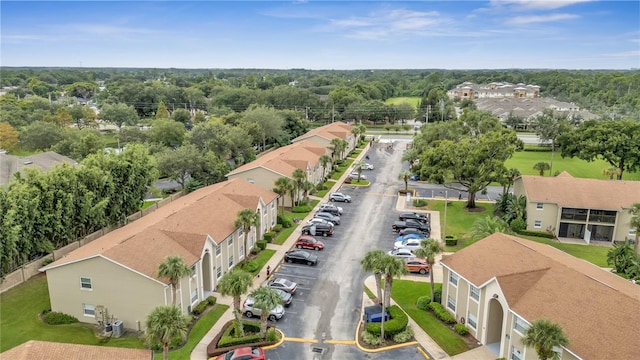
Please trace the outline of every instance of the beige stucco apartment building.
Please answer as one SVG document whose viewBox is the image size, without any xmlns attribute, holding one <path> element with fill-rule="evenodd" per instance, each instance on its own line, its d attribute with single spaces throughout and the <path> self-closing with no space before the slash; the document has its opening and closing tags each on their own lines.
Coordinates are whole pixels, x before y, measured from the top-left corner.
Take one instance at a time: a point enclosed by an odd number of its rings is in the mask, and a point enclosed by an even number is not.
<svg viewBox="0 0 640 360">
<path fill-rule="evenodd" d="M 459 321 L 465 323 L 474 337 L 493 352 L 497 356 L 512 360 L 537 360 L 535 349 L 523 346 L 521 339 L 526 330 L 535 319 L 546 318 L 560 325 L 569 339 L 568 346 L 557 349 L 563 359 L 634 359 L 638 357 L 638 332 L 640 321 L 640 287 L 622 278 L 581 259 L 576 258 L 550 246 L 512 236 L 497 233 L 475 243 L 470 246 L 444 258 L 441 262 L 443 269 L 442 303 Z"/>
<path fill-rule="evenodd" d="M 519 196 L 524 195 L 527 199 L 527 230 L 550 231 L 559 238 L 582 239 L 588 244 L 593 241 L 611 242 L 634 238 L 634 233 L 630 223 L 632 217 L 629 210 L 634 203 L 640 203 L 640 181 L 624 181 L 575 178 L 565 172 L 555 177 L 531 176 L 522 176 L 514 181 L 514 195 Z"/>
<path fill-rule="evenodd" d="M 240 179 L 233 179 L 200 189 L 182 197 L 159 209 L 82 247 L 41 269 L 46 271 L 52 310 L 69 314 L 78 318 L 81 322 L 94 323 L 102 320 L 105 315 L 107 321 L 119 320 L 124 322 L 123 327 L 139 330 L 144 330 L 146 317 L 156 306 L 172 304 L 172 289 L 168 279 L 157 277 L 158 266 L 169 256 L 180 256 L 193 270 L 193 276 L 184 277 L 177 288 L 177 305 L 185 314 L 215 290 L 219 279 L 242 259 L 248 251 L 244 246 L 244 235 L 241 229 L 234 226 L 238 212 L 244 209 L 251 209 L 260 214 L 260 226 L 251 230 L 248 242 L 249 249 L 276 223 L 277 211 L 277 194 Z"/>
<path fill-rule="evenodd" d="M 347 154 L 357 146 L 357 137 L 352 132 L 353 126 L 340 121 L 315 128 L 300 136 L 292 140 L 293 143 L 299 142 L 307 140 L 315 143 L 329 150 L 331 149 L 330 141 L 336 138 L 347 141 L 348 145 L 343 154 Z"/>
</svg>

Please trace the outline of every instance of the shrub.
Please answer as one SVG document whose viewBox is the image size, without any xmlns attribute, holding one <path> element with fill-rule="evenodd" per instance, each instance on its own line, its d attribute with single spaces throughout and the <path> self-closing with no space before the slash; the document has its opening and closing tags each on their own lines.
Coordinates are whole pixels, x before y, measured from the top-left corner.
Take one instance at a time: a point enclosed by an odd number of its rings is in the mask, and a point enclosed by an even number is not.
<svg viewBox="0 0 640 360">
<path fill-rule="evenodd" d="M 268 330 L 266 334 L 266 341 L 271 341 L 275 342 L 278 341 L 278 334 L 274 328 L 272 328 Z"/>
<path fill-rule="evenodd" d="M 278 232 L 282 230 L 283 226 L 284 225 L 277 223 L 279 224 L 277 224 L 273 227 L 273 231 L 277 233 Z"/>
<path fill-rule="evenodd" d="M 223 335 L 220 339 L 218 343 L 218 347 L 227 347 L 246 344 L 250 344 L 258 342 L 262 340 L 259 334 L 250 335 L 243 337 L 235 337 L 228 335 Z"/>
<path fill-rule="evenodd" d="M 271 242 L 275 236 L 275 232 L 266 232 L 263 237 L 264 237 L 264 240 L 268 242 Z"/>
<path fill-rule="evenodd" d="M 393 340 L 397 343 L 402 343 L 407 342 L 413 339 L 414 337 L 414 332 L 411 327 L 412 326 L 406 325 L 408 326 L 404 330 L 397 334 L 393 336 Z"/>
<path fill-rule="evenodd" d="M 441 304 L 434 301 L 429 304 L 429 306 L 436 316 L 437 317 L 442 321 L 449 324 L 455 324 L 456 320 L 454 316 L 446 310 L 446 308 L 442 305 Z"/>
<path fill-rule="evenodd" d="M 56 325 L 76 323 L 80 321 L 78 319 L 70 315 L 59 312 L 50 311 L 45 314 L 42 319 L 44 323 L 51 325 Z"/>
<path fill-rule="evenodd" d="M 510 224 L 511 229 L 516 232 L 518 232 L 522 231 L 526 229 L 526 223 L 522 218 L 518 217 L 518 218 L 512 220 Z"/>
<path fill-rule="evenodd" d="M 455 324 L 454 327 L 455 331 L 460 335 L 462 336 L 466 335 L 469 331 L 466 325 L 462 324 Z"/>
<path fill-rule="evenodd" d="M 248 260 L 243 267 L 243 271 L 244 270 L 251 273 L 256 272 L 254 271 L 258 270 L 259 264 L 254 260 Z"/>
<path fill-rule="evenodd" d="M 43 260 L 42 265 L 45 266 L 50 264 L 54 261 L 52 257 L 48 257 Z"/>
<path fill-rule="evenodd" d="M 208 304 L 212 306 L 216 304 L 217 300 L 218 299 L 214 296 L 210 296 L 206 298 L 208 299 L 207 300 Z"/>
<path fill-rule="evenodd" d="M 292 212 L 295 213 L 309 213 L 312 209 L 313 208 L 309 205 L 300 205 L 293 207 Z"/>
<path fill-rule="evenodd" d="M 261 250 L 262 250 L 266 249 L 267 245 L 267 241 L 265 240 L 259 240 L 257 241 L 256 242 L 256 246 Z"/>
<path fill-rule="evenodd" d="M 423 207 L 427 206 L 427 202 L 423 199 L 415 199 L 413 202 L 413 206 L 418 207 Z"/>
<path fill-rule="evenodd" d="M 316 185 L 315 189 L 319 191 L 323 190 L 327 190 L 328 188 L 326 184 L 323 183 L 319 183 L 321 184 Z"/>
<path fill-rule="evenodd" d="M 552 234 L 553 233 L 542 231 L 523 230 L 516 233 L 523 235 L 533 236 L 546 238 L 553 239 L 556 237 Z"/>
<path fill-rule="evenodd" d="M 365 330 L 362 334 L 362 338 L 364 343 L 369 345 L 376 346 L 381 344 L 382 340 L 379 333 L 377 335 L 369 332 Z"/>
<path fill-rule="evenodd" d="M 285 228 L 289 228 L 293 226 L 293 222 L 282 215 L 278 214 L 280 215 L 277 215 L 277 223 L 281 225 Z"/>
<path fill-rule="evenodd" d="M 441 289 L 436 289 L 434 293 L 434 301 L 438 303 L 441 303 L 442 291 Z"/>
<path fill-rule="evenodd" d="M 257 246 L 251 249 L 251 254 L 255 255 L 259 254 L 262 250 L 258 247 Z"/>
<path fill-rule="evenodd" d="M 445 238 L 445 245 L 448 246 L 456 246 L 458 241 L 457 236 L 453 235 L 446 235 Z"/>
<path fill-rule="evenodd" d="M 422 310 L 426 310 L 425 311 L 429 309 L 429 304 L 431 301 L 430 296 L 423 296 L 417 299 L 416 307 Z"/>
<path fill-rule="evenodd" d="M 408 317 L 401 308 L 396 305 L 393 305 L 387 308 L 387 310 L 391 319 L 385 322 L 385 337 L 392 336 L 401 332 L 405 329 L 408 323 Z M 374 334 L 381 335 L 381 325 L 382 324 L 378 323 L 371 322 L 366 324 L 366 331 Z"/>
<path fill-rule="evenodd" d="M 198 315 L 202 314 L 206 309 L 209 304 L 208 301 L 203 301 L 198 304 L 192 309 L 192 314 L 197 316 Z"/>
</svg>

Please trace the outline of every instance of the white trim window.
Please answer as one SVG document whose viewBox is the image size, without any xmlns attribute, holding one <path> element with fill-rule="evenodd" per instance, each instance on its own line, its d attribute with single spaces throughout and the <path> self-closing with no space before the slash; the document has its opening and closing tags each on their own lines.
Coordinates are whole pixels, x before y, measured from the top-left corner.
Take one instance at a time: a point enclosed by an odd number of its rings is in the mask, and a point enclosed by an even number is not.
<svg viewBox="0 0 640 360">
<path fill-rule="evenodd" d="M 522 352 L 518 349 L 512 346 L 512 350 L 510 360 L 522 360 Z"/>
<path fill-rule="evenodd" d="M 539 210 L 543 210 L 544 206 L 544 204 L 542 203 L 537 203 L 536 205 L 536 209 Z"/>
<path fill-rule="evenodd" d="M 83 315 L 89 317 L 95 317 L 95 306 L 91 304 L 83 304 Z"/>
<path fill-rule="evenodd" d="M 234 257 L 233 253 L 230 253 L 229 257 L 228 266 L 229 270 L 233 265 L 234 263 Z"/>
<path fill-rule="evenodd" d="M 475 286 L 470 284 L 470 296 L 473 300 L 478 301 L 479 301 L 480 293 L 479 288 L 475 287 Z"/>
<path fill-rule="evenodd" d="M 534 223 L 534 228 L 537 228 L 538 229 L 542 227 L 542 223 L 541 220 L 535 220 Z"/>
<path fill-rule="evenodd" d="M 244 247 L 241 243 L 239 246 L 239 252 L 238 250 L 239 255 L 239 259 L 243 259 L 245 254 L 244 253 Z"/>
<path fill-rule="evenodd" d="M 191 273 L 192 278 L 195 278 L 197 275 L 197 265 L 195 264 L 191 267 L 192 275 Z"/>
<path fill-rule="evenodd" d="M 474 329 L 477 329 L 477 319 L 475 315 L 471 313 L 468 313 L 467 320 L 467 322 L 470 327 Z"/>
<path fill-rule="evenodd" d="M 80 280 L 81 289 L 84 290 L 92 290 L 92 282 L 91 278 L 83 277 L 81 277 Z"/>
<path fill-rule="evenodd" d="M 517 332 L 522 335 L 524 335 L 529 326 L 524 320 L 516 315 L 514 315 L 514 322 L 513 329 Z"/>
<path fill-rule="evenodd" d="M 222 267 L 220 266 L 219 265 L 216 269 L 217 280 L 218 278 L 219 280 L 222 276 Z"/>
<path fill-rule="evenodd" d="M 455 299 L 454 299 L 450 296 L 448 296 L 447 303 L 447 307 L 453 311 L 455 312 L 456 307 L 456 303 Z"/>
<path fill-rule="evenodd" d="M 196 287 L 196 289 L 192 291 L 191 296 L 191 304 L 195 303 L 198 299 L 198 290 Z"/>
<path fill-rule="evenodd" d="M 459 279 L 458 275 L 450 271 L 449 274 L 449 281 L 452 285 L 457 286 L 458 284 L 458 279 Z"/>
<path fill-rule="evenodd" d="M 221 247 L 218 243 L 216 246 L 215 254 L 216 252 L 216 257 L 219 257 L 221 254 Z"/>
</svg>

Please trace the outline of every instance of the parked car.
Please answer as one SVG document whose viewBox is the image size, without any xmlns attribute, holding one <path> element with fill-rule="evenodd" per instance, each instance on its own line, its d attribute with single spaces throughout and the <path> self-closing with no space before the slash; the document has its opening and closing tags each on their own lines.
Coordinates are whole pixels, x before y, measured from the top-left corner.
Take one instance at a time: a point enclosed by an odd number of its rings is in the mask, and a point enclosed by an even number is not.
<svg viewBox="0 0 640 360">
<path fill-rule="evenodd" d="M 410 234 L 402 235 L 398 236 L 395 240 L 396 241 L 402 241 L 410 239 L 428 239 L 423 234 L 415 233 L 408 233 Z"/>
<path fill-rule="evenodd" d="M 372 164 L 366 163 L 362 166 L 362 169 L 367 170 L 373 170 L 374 168 L 374 166 Z"/>
<path fill-rule="evenodd" d="M 283 290 L 279 289 L 275 289 L 275 291 L 279 294 L 283 301 L 284 306 L 287 307 L 291 304 L 293 296 L 289 293 Z"/>
<path fill-rule="evenodd" d="M 392 224 L 392 229 L 395 233 L 405 228 L 416 228 L 422 230 L 420 231 L 429 232 L 430 230 L 430 225 L 413 219 L 408 219 L 405 221 L 395 221 L 393 225 Z"/>
<path fill-rule="evenodd" d="M 428 232 L 426 232 L 416 228 L 406 228 L 399 231 L 397 234 L 402 236 L 410 234 L 419 234 L 425 237 L 429 237 L 430 233 Z"/>
<path fill-rule="evenodd" d="M 409 180 L 414 181 L 418 181 L 420 180 L 420 176 L 416 174 L 414 174 L 409 177 Z"/>
<path fill-rule="evenodd" d="M 246 316 L 250 318 L 254 317 L 261 317 L 262 310 L 254 307 L 255 300 L 251 297 L 248 297 L 244 302 L 242 306 L 242 312 Z M 277 306 L 270 310 L 268 317 L 269 321 L 273 321 L 281 319 L 285 312 L 283 305 L 275 305 Z"/>
<path fill-rule="evenodd" d="M 294 282 L 287 279 L 281 278 L 275 278 L 275 279 L 267 281 L 262 285 L 264 286 L 268 286 L 275 289 L 284 291 L 291 294 L 295 293 L 295 292 L 297 288 L 297 283 Z"/>
<path fill-rule="evenodd" d="M 303 250 L 293 250 L 285 253 L 284 257 L 284 261 L 291 263 L 300 263 L 310 265 L 317 265 L 317 255 L 312 254 L 307 251 Z"/>
<path fill-rule="evenodd" d="M 330 201 L 347 202 L 351 202 L 351 196 L 338 192 L 334 192 L 329 195 L 329 199 Z"/>
<path fill-rule="evenodd" d="M 421 247 L 420 243 L 421 243 L 422 239 L 408 239 L 403 241 L 397 242 L 394 243 L 394 249 L 398 249 L 403 248 L 412 250 L 412 251 L 417 249 Z"/>
<path fill-rule="evenodd" d="M 426 261 L 427 260 L 416 258 L 407 258 L 405 261 L 405 266 L 409 272 L 415 273 L 419 273 L 423 275 L 429 273 L 430 269 L 429 263 L 428 265 Z"/>
<path fill-rule="evenodd" d="M 417 220 L 423 223 L 429 223 L 430 221 L 430 216 L 427 214 L 422 214 L 413 212 L 411 213 L 401 213 L 399 216 L 399 220 L 404 221 L 408 219 Z"/>
<path fill-rule="evenodd" d="M 358 178 L 362 180 L 366 180 L 368 178 L 363 174 L 358 175 L 358 172 L 353 172 L 348 175 L 354 179 L 358 179 Z"/>
<path fill-rule="evenodd" d="M 258 347 L 241 347 L 232 350 L 215 358 L 217 360 L 266 360 L 265 355 L 263 349 Z"/>
<path fill-rule="evenodd" d="M 322 218 L 315 217 L 307 221 L 307 224 L 315 225 L 316 224 L 322 224 L 333 227 L 334 225 L 334 223 Z"/>
<path fill-rule="evenodd" d="M 318 212 L 328 212 L 334 215 L 338 216 L 342 215 L 343 211 L 343 208 L 332 204 L 321 204 L 318 210 Z"/>
<path fill-rule="evenodd" d="M 306 235 L 301 235 L 298 239 L 295 244 L 295 247 L 299 249 L 312 249 L 318 251 L 324 249 L 324 243 L 310 236 Z"/>
<path fill-rule="evenodd" d="M 316 212 L 314 216 L 314 218 L 318 218 L 326 220 L 334 224 L 335 225 L 340 225 L 340 217 L 327 212 L 322 211 L 320 212 Z"/>
<path fill-rule="evenodd" d="M 394 256 L 400 258 L 415 258 L 415 254 L 411 251 L 413 250 L 402 248 L 398 248 L 400 249 L 395 249 L 388 252 L 388 255 Z"/>
<path fill-rule="evenodd" d="M 303 235 L 309 235 L 316 236 L 314 235 L 331 236 L 333 233 L 333 226 L 328 224 L 320 223 L 314 224 L 307 224 L 303 226 L 301 230 Z"/>
</svg>

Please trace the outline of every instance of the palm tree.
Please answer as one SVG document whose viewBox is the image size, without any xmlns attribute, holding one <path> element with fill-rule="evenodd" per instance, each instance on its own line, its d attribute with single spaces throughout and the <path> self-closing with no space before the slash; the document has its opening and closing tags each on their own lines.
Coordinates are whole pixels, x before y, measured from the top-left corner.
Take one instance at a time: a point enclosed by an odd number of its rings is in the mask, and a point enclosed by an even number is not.
<svg viewBox="0 0 640 360">
<path fill-rule="evenodd" d="M 163 356 L 165 360 L 169 360 L 169 347 L 173 339 L 178 337 L 182 340 L 186 339 L 188 320 L 182 314 L 179 308 L 175 306 L 158 306 L 151 311 L 146 320 L 146 340 L 149 347 L 161 342 L 163 350 Z"/>
<path fill-rule="evenodd" d="M 233 296 L 234 314 L 237 328 L 238 328 L 240 337 L 244 337 L 244 332 L 241 320 L 241 311 L 240 304 L 241 296 L 247 292 L 252 283 L 253 276 L 249 273 L 237 268 L 234 268 L 223 276 L 218 283 L 218 292 L 224 296 Z"/>
<path fill-rule="evenodd" d="M 614 244 L 614 246 L 608 250 L 607 255 L 607 264 L 614 266 L 616 273 L 620 274 L 624 274 L 626 270 L 630 263 L 634 260 L 635 256 L 634 248 L 631 245 L 629 241 L 624 241 L 626 242 Z"/>
<path fill-rule="evenodd" d="M 639 247 L 638 243 L 640 242 L 640 203 L 634 203 L 632 207 L 631 207 L 629 211 L 632 215 L 632 218 L 630 223 L 631 227 L 635 228 L 635 235 L 634 250 L 637 255 L 638 253 Z"/>
<path fill-rule="evenodd" d="M 307 179 L 307 176 L 305 172 L 301 169 L 298 168 L 293 171 L 292 175 L 293 181 L 296 187 L 296 200 L 298 200 L 297 197 L 299 196 L 299 192 L 302 188 L 304 181 L 308 180 Z"/>
<path fill-rule="evenodd" d="M 328 164 L 332 162 L 332 158 L 326 154 L 322 154 L 324 155 L 320 156 L 319 161 L 321 165 L 323 168 L 323 179 L 325 179 L 327 175 L 326 169 Z"/>
<path fill-rule="evenodd" d="M 525 332 L 524 336 L 521 340 L 524 345 L 527 346 L 534 347 L 540 360 L 555 359 L 560 359 L 560 354 L 554 351 L 554 347 L 567 346 L 569 341 L 560 325 L 556 324 L 549 320 L 545 319 L 539 319 L 534 321 L 531 325 Z"/>
<path fill-rule="evenodd" d="M 539 175 L 544 177 L 544 173 L 546 170 L 550 170 L 550 164 L 545 162 L 537 162 L 533 167 L 533 169 L 539 171 Z"/>
<path fill-rule="evenodd" d="M 433 271 L 433 266 L 435 263 L 435 257 L 443 251 L 443 248 L 440 242 L 436 239 L 429 238 L 420 242 L 420 248 L 416 249 L 414 252 L 417 257 L 422 258 L 429 264 L 430 281 L 431 287 L 431 301 L 434 302 L 435 286 Z"/>
<path fill-rule="evenodd" d="M 609 180 L 613 180 L 615 175 L 615 177 L 618 177 L 621 173 L 621 172 L 619 168 L 615 167 L 609 167 L 611 168 L 607 168 L 603 169 L 603 175 L 608 176 L 609 178 Z"/>
<path fill-rule="evenodd" d="M 359 160 L 354 162 L 354 166 L 353 168 L 356 173 L 357 171 L 358 176 L 357 180 L 358 182 L 360 181 L 362 172 L 365 165 L 365 164 L 363 161 Z"/>
<path fill-rule="evenodd" d="M 182 257 L 178 256 L 169 256 L 159 265 L 158 270 L 158 277 L 163 278 L 168 278 L 170 283 L 172 287 L 172 295 L 173 299 L 171 304 L 176 305 L 177 291 L 177 287 L 179 283 L 180 279 L 188 275 L 191 275 L 193 271 L 188 265 L 184 263 Z"/>
<path fill-rule="evenodd" d="M 244 237 L 244 255 L 243 264 L 246 264 L 248 257 L 246 254 L 249 254 L 251 249 L 248 248 L 248 239 L 249 233 L 253 227 L 258 227 L 260 223 L 260 218 L 257 212 L 251 209 L 243 209 L 237 213 L 237 218 L 234 223 L 234 228 L 242 228 Z"/>
<path fill-rule="evenodd" d="M 314 184 L 307 180 L 305 180 L 302 185 L 301 188 L 303 191 L 303 199 L 308 200 L 308 197 L 309 191 L 315 188 Z"/>
<path fill-rule="evenodd" d="M 405 184 L 405 192 L 408 191 L 408 183 L 409 179 L 411 176 L 411 172 L 407 170 L 405 170 L 400 173 L 398 178 L 401 180 L 403 180 Z"/>
<path fill-rule="evenodd" d="M 386 310 L 390 305 L 390 299 L 393 279 L 397 277 L 398 278 L 408 273 L 403 260 L 394 256 L 388 255 L 384 255 L 381 261 L 382 269 L 385 277 L 383 311 L 383 317 L 381 323 L 381 339 L 385 339 L 384 330 L 384 325 L 386 318 L 385 314 Z"/>
<path fill-rule="evenodd" d="M 368 251 L 365 255 L 365 257 L 361 260 L 361 264 L 364 270 L 373 272 L 375 280 L 376 286 L 378 303 L 381 303 L 383 299 L 382 294 L 382 287 L 381 283 L 382 275 L 382 260 L 386 254 L 382 250 L 378 249 Z"/>
<path fill-rule="evenodd" d="M 516 177 L 522 176 L 519 170 L 515 168 L 509 168 L 504 174 L 501 180 L 501 184 L 503 185 L 503 194 L 507 194 L 509 191 L 511 186 L 513 186 Z"/>
<path fill-rule="evenodd" d="M 330 141 L 330 145 L 329 147 L 332 151 L 332 159 L 334 159 L 334 160 L 338 158 L 338 156 L 341 152 L 342 143 L 341 142 L 342 140 L 338 138 L 335 138 Z"/>
<path fill-rule="evenodd" d="M 254 307 L 262 310 L 260 318 L 261 320 L 261 326 L 260 335 L 262 339 L 266 339 L 267 321 L 271 310 L 278 305 L 284 304 L 282 298 L 275 289 L 265 286 L 261 286 L 252 292 L 251 296 L 254 300 Z"/>
<path fill-rule="evenodd" d="M 512 196 L 509 197 L 506 202 L 506 210 L 504 215 L 503 220 L 509 223 L 513 220 L 519 218 L 526 220 L 526 208 L 527 200 L 525 196 L 521 195 L 520 197 Z"/>
<path fill-rule="evenodd" d="M 488 216 L 481 218 L 477 219 L 473 224 L 471 228 L 472 240 L 478 240 L 484 238 L 490 235 L 498 232 L 507 234 L 511 234 L 512 232 L 507 223 L 501 219 L 497 217 L 493 216 Z"/>
<path fill-rule="evenodd" d="M 418 150 L 414 147 L 407 150 L 404 153 L 401 160 L 409 162 L 410 166 L 410 169 L 413 169 L 413 166 L 415 162 L 419 159 L 419 154 Z"/>
<path fill-rule="evenodd" d="M 295 181 L 292 180 L 293 179 L 288 179 L 290 180 L 287 184 L 286 187 L 291 199 L 291 207 L 292 209 L 295 205 L 296 197 L 296 193 L 297 189 Z"/>
<path fill-rule="evenodd" d="M 284 208 L 285 202 L 284 195 L 286 195 L 289 184 L 292 180 L 287 177 L 280 177 L 275 181 L 274 185 L 275 185 L 272 191 L 278 194 L 279 195 L 278 202 L 280 198 L 282 198 L 282 202 L 281 213 L 284 214 Z"/>
</svg>

